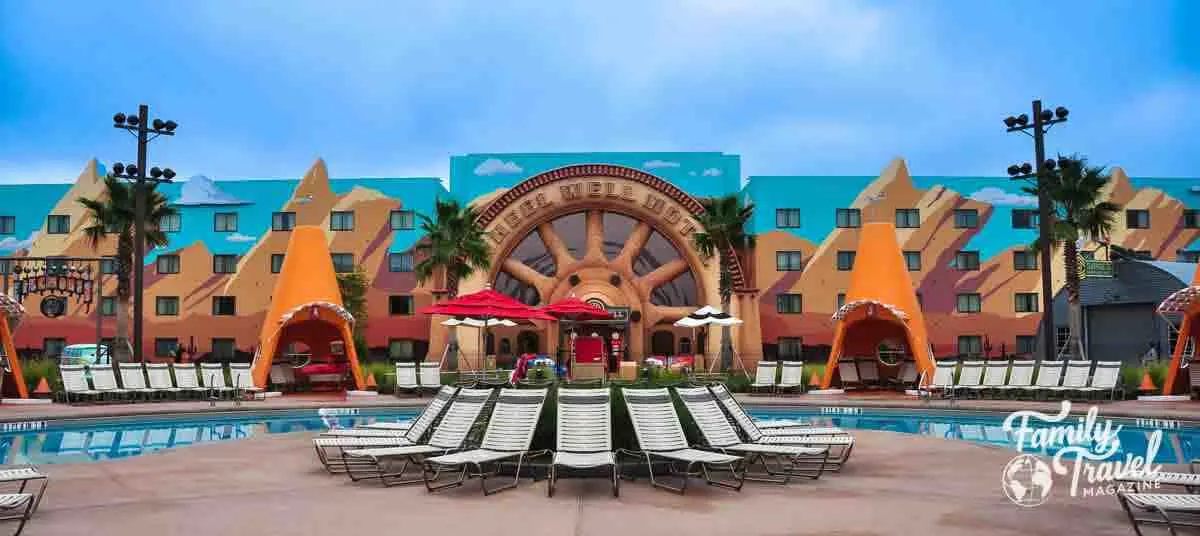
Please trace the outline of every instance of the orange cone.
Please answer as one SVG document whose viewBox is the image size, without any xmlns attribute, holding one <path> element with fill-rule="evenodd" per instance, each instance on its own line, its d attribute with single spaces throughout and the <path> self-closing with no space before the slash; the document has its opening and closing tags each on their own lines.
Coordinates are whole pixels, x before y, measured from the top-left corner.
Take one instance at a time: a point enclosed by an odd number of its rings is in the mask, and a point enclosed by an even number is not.
<svg viewBox="0 0 1200 536">
<path fill-rule="evenodd" d="M 816 370 L 814 370 L 810 378 L 809 385 L 810 387 L 817 388 L 821 386 L 821 380 Z"/>
<path fill-rule="evenodd" d="M 36 397 L 49 397 L 52 393 L 47 380 L 45 377 L 42 377 L 36 387 L 33 393 Z"/>
<path fill-rule="evenodd" d="M 373 374 L 366 374 L 366 384 L 365 386 L 367 390 L 374 390 L 377 388 L 377 384 Z"/>
<path fill-rule="evenodd" d="M 1139 391 L 1145 391 L 1145 392 L 1158 390 L 1157 389 L 1149 374 L 1147 370 L 1143 376 L 1143 378 L 1139 387 Z"/>
</svg>

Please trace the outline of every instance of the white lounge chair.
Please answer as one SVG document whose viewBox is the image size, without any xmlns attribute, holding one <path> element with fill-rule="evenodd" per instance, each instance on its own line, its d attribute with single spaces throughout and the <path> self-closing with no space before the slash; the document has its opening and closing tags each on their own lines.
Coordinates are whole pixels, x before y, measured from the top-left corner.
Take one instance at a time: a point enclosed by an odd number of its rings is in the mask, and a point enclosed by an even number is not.
<svg viewBox="0 0 1200 536">
<path fill-rule="evenodd" d="M 161 393 L 154 389 L 147 387 L 144 369 L 140 363 L 126 363 L 118 365 L 121 376 L 122 386 L 133 396 L 141 396 L 148 400 L 151 397 Z"/>
<path fill-rule="evenodd" d="M 1118 500 L 1125 511 L 1137 536 L 1142 536 L 1141 525 L 1146 524 L 1166 525 L 1170 535 L 1178 534 L 1177 527 L 1200 527 L 1200 494 L 1130 493 L 1117 493 Z"/>
<path fill-rule="evenodd" d="M 1048 387 L 1047 390 L 1053 393 L 1061 393 L 1065 399 L 1073 392 L 1080 392 L 1087 387 L 1093 362 L 1086 360 L 1069 360 L 1067 364 L 1063 379 L 1062 385 L 1055 387 Z"/>
<path fill-rule="evenodd" d="M 919 379 L 919 375 L 914 361 L 905 360 L 901 364 L 899 372 L 893 381 L 897 383 L 901 389 L 905 388 L 909 386 L 917 387 Z"/>
<path fill-rule="evenodd" d="M 422 468 L 424 457 L 445 454 L 461 450 L 478 417 L 492 396 L 493 389 L 462 389 L 458 393 L 426 443 L 344 451 L 345 471 L 352 480 L 377 479 L 385 485 L 424 483 L 426 478 L 424 474 L 415 478 L 407 473 L 410 467 Z M 387 470 L 393 462 L 403 462 L 399 470 Z"/>
<path fill-rule="evenodd" d="M 1131 484 L 1134 492 L 1143 492 L 1155 490 L 1165 485 L 1181 486 L 1189 493 L 1195 493 L 1200 492 L 1200 473 L 1196 472 L 1200 465 L 1200 460 L 1192 460 L 1189 465 L 1190 472 L 1177 472 L 1159 471 L 1152 473 L 1144 471 L 1129 471 L 1118 474 L 1113 479 L 1118 482 Z"/>
<path fill-rule="evenodd" d="M 735 419 L 745 419 L 749 420 L 766 435 L 785 435 L 789 436 L 804 435 L 842 435 L 847 433 L 841 428 L 829 426 L 815 426 L 810 423 L 789 419 L 758 420 L 751 417 L 723 384 L 714 384 L 710 388 L 718 400 Z"/>
<path fill-rule="evenodd" d="M 856 361 L 856 366 L 858 370 L 860 380 L 864 386 L 869 385 L 879 386 L 880 382 L 880 377 L 877 359 L 861 359 Z"/>
<path fill-rule="evenodd" d="M 560 468 L 574 470 L 592 470 L 606 468 L 611 472 L 613 497 L 619 496 L 619 472 L 612 446 L 611 403 L 609 389 L 563 389 L 559 388 L 557 400 L 556 445 L 549 473 L 547 493 L 551 498 L 554 494 L 556 481 L 560 476 Z"/>
<path fill-rule="evenodd" d="M 825 469 L 829 455 L 829 448 L 743 443 L 711 392 L 705 387 L 676 388 L 676 392 L 699 429 L 708 447 L 718 451 L 747 457 L 745 479 L 785 484 L 793 477 L 818 479 Z M 761 465 L 763 473 L 752 473 L 748 470 L 756 463 Z M 775 468 L 768 462 L 768 458 L 775 463 Z"/>
<path fill-rule="evenodd" d="M 417 376 L 417 370 L 416 363 L 412 362 L 396 362 L 394 366 L 395 368 L 396 386 L 396 394 L 400 394 L 401 390 L 410 391 L 417 391 L 420 387 Z"/>
<path fill-rule="evenodd" d="M 129 393 L 129 391 L 118 386 L 115 374 L 111 365 L 93 365 L 89 367 L 94 390 L 99 391 L 102 395 L 107 395 L 120 398 L 126 397 Z"/>
<path fill-rule="evenodd" d="M 981 382 L 984 365 L 984 361 L 964 361 L 960 367 L 959 376 L 952 390 L 956 395 L 960 390 L 969 391 L 979 386 Z"/>
<path fill-rule="evenodd" d="M 1054 389 L 1059 387 L 1062 377 L 1064 365 L 1064 361 L 1042 361 L 1038 368 L 1034 392 L 1048 394 Z"/>
<path fill-rule="evenodd" d="M 784 391 L 788 390 L 797 391 L 803 391 L 805 383 L 803 375 L 803 362 L 797 361 L 787 361 L 781 363 L 781 367 L 780 380 L 777 386 L 777 390 Z"/>
<path fill-rule="evenodd" d="M 933 375 L 928 384 L 922 387 L 921 395 L 931 398 L 936 393 L 941 393 L 943 397 L 950 397 L 953 395 L 954 379 L 954 374 L 957 364 L 953 361 L 941 361 L 935 363 Z"/>
<path fill-rule="evenodd" d="M 88 383 L 83 365 L 60 365 L 60 379 L 63 385 L 63 398 L 68 404 L 73 401 L 88 400 L 96 400 L 103 394 L 100 392 L 91 388 Z"/>
<path fill-rule="evenodd" d="M 1098 361 L 1096 364 L 1089 386 L 1078 389 L 1083 394 L 1103 395 L 1106 391 L 1109 395 L 1109 401 L 1114 400 L 1119 391 L 1124 398 L 1124 389 L 1120 385 L 1120 371 L 1122 364 L 1120 361 Z"/>
<path fill-rule="evenodd" d="M 174 386 L 171 376 L 170 365 L 165 363 L 149 363 L 145 365 L 149 388 L 164 396 L 170 395 L 176 398 L 185 390 Z"/>
<path fill-rule="evenodd" d="M 0 494 L 0 520 L 15 520 L 19 521 L 18 526 L 12 536 L 19 536 L 22 532 L 26 524 L 29 520 L 35 508 L 37 500 L 35 499 L 34 495 L 26 493 L 14 493 L 10 494 Z"/>
<path fill-rule="evenodd" d="M 1007 383 L 996 388 L 996 392 L 1009 393 L 1016 395 L 1023 391 L 1027 391 L 1032 389 L 1033 375 L 1035 364 L 1034 360 L 1014 360 L 1011 364 L 1011 369 Z"/>
<path fill-rule="evenodd" d="M 393 429 L 370 429 L 366 428 L 345 430 L 339 432 L 362 432 L 358 436 L 349 433 L 329 435 L 331 431 L 323 437 L 314 438 L 313 442 L 319 461 L 328 472 L 335 473 L 348 469 L 347 464 L 350 460 L 344 459 L 345 450 L 372 447 L 416 445 L 455 397 L 458 388 L 448 386 L 443 388 L 412 422 L 411 426 L 403 430 Z M 372 439 L 377 441 L 368 442 L 355 441 L 359 439 Z M 378 435 L 371 435 L 375 432 L 383 432 Z"/>
<path fill-rule="evenodd" d="M 441 377 L 441 367 L 440 363 L 434 362 L 423 362 L 418 365 L 419 375 L 419 386 L 420 390 L 435 391 L 442 387 Z"/>
<path fill-rule="evenodd" d="M 229 368 L 232 382 L 232 386 L 235 390 L 235 396 L 245 397 L 247 394 L 251 400 L 266 400 L 265 390 L 255 385 L 250 363 L 230 363 Z"/>
<path fill-rule="evenodd" d="M 455 452 L 425 459 L 423 474 L 427 491 L 432 492 L 461 485 L 469 478 L 479 478 L 483 494 L 488 495 L 517 487 L 521 475 L 521 469 L 526 458 L 537 455 L 538 451 L 530 452 L 533 437 L 544 405 L 548 389 L 519 390 L 515 389 L 501 389 L 479 448 Z M 497 476 L 502 462 L 516 460 L 513 481 L 489 489 L 486 483 L 488 478 Z M 441 482 L 436 478 L 444 471 L 458 472 L 458 478 L 448 482 Z"/>
<path fill-rule="evenodd" d="M 234 393 L 234 389 L 227 384 L 223 365 L 220 363 L 204 362 L 200 364 L 200 376 L 202 385 L 210 391 L 210 396 L 221 398 Z"/>
<path fill-rule="evenodd" d="M 773 361 L 760 361 L 757 365 L 755 379 L 749 386 L 751 390 L 761 390 L 774 391 L 776 384 L 776 376 L 778 368 L 778 363 Z"/>
<path fill-rule="evenodd" d="M 270 370 L 269 375 L 270 384 L 282 391 L 294 390 L 296 382 L 294 368 L 287 364 L 273 364 Z"/>
<path fill-rule="evenodd" d="M 48 484 L 48 476 L 44 473 L 36 466 L 32 465 L 26 466 L 7 466 L 0 469 L 0 483 L 21 483 L 17 493 L 24 493 L 28 484 L 36 482 L 40 484 L 30 513 L 36 512 L 45 493 L 46 488 Z"/>
<path fill-rule="evenodd" d="M 831 447 L 831 457 L 829 463 L 832 470 L 839 471 L 848 460 L 852 452 L 854 444 L 853 437 L 845 434 L 801 435 L 790 435 L 796 428 L 760 429 L 728 391 L 722 386 L 713 386 L 712 391 L 718 400 L 742 430 L 750 443 L 809 446 L 814 447 Z M 816 430 L 810 427 L 809 431 Z"/>
<path fill-rule="evenodd" d="M 185 393 L 200 395 L 206 394 L 208 390 L 199 384 L 195 363 L 176 363 L 170 365 L 175 379 L 175 385 Z"/>
<path fill-rule="evenodd" d="M 635 431 L 639 451 L 620 449 L 618 453 L 631 456 L 646 464 L 651 485 L 681 494 L 685 493 L 690 477 L 697 476 L 704 478 L 707 484 L 740 491 L 745 481 L 745 461 L 743 457 L 690 448 L 669 393 L 666 388 L 650 389 L 636 389 L 622 388 L 622 395 Z M 680 486 L 673 486 L 658 481 L 654 472 L 655 459 L 668 461 L 673 470 L 676 462 L 684 464 L 684 470 L 678 474 L 681 478 Z M 732 477 L 728 480 L 714 480 L 709 472 L 715 470 L 728 471 Z"/>
<path fill-rule="evenodd" d="M 846 389 L 852 386 L 863 387 L 863 383 L 860 379 L 855 361 L 851 358 L 844 357 L 838 360 L 838 372 L 842 388 Z"/>
<path fill-rule="evenodd" d="M 1009 361 L 1005 360 L 994 360 L 986 362 L 984 376 L 981 384 L 976 386 L 967 386 L 969 391 L 978 393 L 981 398 L 984 393 L 991 392 L 995 392 L 1001 387 L 1005 385 L 1008 373 L 1009 365 Z"/>
</svg>

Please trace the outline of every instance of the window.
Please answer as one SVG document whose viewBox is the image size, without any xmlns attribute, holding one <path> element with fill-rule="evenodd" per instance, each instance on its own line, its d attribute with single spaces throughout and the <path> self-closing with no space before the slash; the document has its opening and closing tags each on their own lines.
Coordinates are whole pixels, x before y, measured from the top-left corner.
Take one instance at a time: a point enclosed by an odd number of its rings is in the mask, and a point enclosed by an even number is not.
<svg viewBox="0 0 1200 536">
<path fill-rule="evenodd" d="M 214 296 L 212 302 L 212 316 L 236 316 L 236 297 L 232 296 Z"/>
<path fill-rule="evenodd" d="M 1022 313 L 1038 312 L 1038 293 L 1014 293 L 1014 304 L 1015 312 Z"/>
<path fill-rule="evenodd" d="M 837 309 L 841 309 L 845 305 L 846 299 L 846 293 L 838 293 L 836 299 L 836 303 Z"/>
<path fill-rule="evenodd" d="M 838 251 L 836 257 L 837 269 L 840 271 L 849 271 L 853 269 L 855 255 L 855 251 Z"/>
<path fill-rule="evenodd" d="M 1030 250 L 1025 250 L 1023 251 L 1014 251 L 1013 256 L 1014 270 L 1023 271 L 1038 269 L 1038 261 L 1037 252 Z"/>
<path fill-rule="evenodd" d="M 157 357 L 173 357 L 179 346 L 178 338 L 156 338 L 154 342 L 154 355 Z"/>
<path fill-rule="evenodd" d="M 919 228 L 920 224 L 920 216 L 919 209 L 895 209 L 895 228 Z"/>
<path fill-rule="evenodd" d="M 0 274 L 7 274 L 11 273 L 11 259 L 0 259 Z"/>
<path fill-rule="evenodd" d="M 45 338 L 43 341 L 43 353 L 45 357 L 56 358 L 61 356 L 66 346 L 66 342 L 65 338 Z"/>
<path fill-rule="evenodd" d="M 1066 348 L 1069 342 L 1070 330 L 1069 326 L 1060 326 L 1056 327 L 1055 344 L 1056 349 L 1061 350 Z"/>
<path fill-rule="evenodd" d="M 70 215 L 49 215 L 47 218 L 47 234 L 67 234 L 70 230 Z"/>
<path fill-rule="evenodd" d="M 798 228 L 801 226 L 800 219 L 800 209 L 796 208 L 790 208 L 786 209 L 776 209 L 776 228 Z"/>
<path fill-rule="evenodd" d="M 1021 355 L 1031 355 L 1035 353 L 1036 349 L 1036 343 L 1037 337 L 1032 335 L 1018 335 L 1016 338 L 1016 354 Z"/>
<path fill-rule="evenodd" d="M 1148 229 L 1150 226 L 1150 215 L 1148 210 L 1142 209 L 1130 209 L 1126 211 L 1126 227 L 1129 229 Z"/>
<path fill-rule="evenodd" d="M 982 337 L 978 335 L 961 335 L 957 337 L 958 355 L 971 358 L 983 356 L 983 348 Z"/>
<path fill-rule="evenodd" d="M 802 264 L 802 253 L 799 251 L 777 251 L 777 271 L 801 271 L 803 267 Z"/>
<path fill-rule="evenodd" d="M 116 273 L 116 258 L 111 256 L 101 257 L 99 263 L 100 273 L 107 275 Z"/>
<path fill-rule="evenodd" d="M 1200 228 L 1200 210 L 1192 209 L 1185 209 L 1183 212 L 1183 226 L 1186 228 L 1193 229 Z M 1 222 L 0 226 L 2 226 Z"/>
<path fill-rule="evenodd" d="M 956 255 L 954 265 L 957 270 L 964 271 L 970 271 L 979 270 L 980 266 L 980 259 L 978 251 L 960 251 Z"/>
<path fill-rule="evenodd" d="M 904 251 L 903 255 L 905 262 L 908 271 L 921 271 L 921 256 L 920 251 Z"/>
<path fill-rule="evenodd" d="M 115 297 L 111 296 L 102 296 L 99 309 L 99 314 L 104 317 L 112 317 L 116 315 L 117 301 Z"/>
<path fill-rule="evenodd" d="M 972 229 L 978 227 L 978 211 L 975 209 L 956 209 L 954 212 L 954 227 L 962 229 Z"/>
<path fill-rule="evenodd" d="M 231 360 L 236 356 L 236 346 L 235 339 L 231 338 L 213 338 L 211 345 L 211 354 L 214 359 Z"/>
<path fill-rule="evenodd" d="M 179 232 L 181 229 L 181 218 L 180 214 L 177 213 L 173 214 L 169 214 L 163 215 L 159 221 L 159 229 L 163 232 Z"/>
<path fill-rule="evenodd" d="M 121 230 L 119 225 L 115 222 L 105 222 L 104 227 L 104 232 L 107 234 L 119 234 Z"/>
<path fill-rule="evenodd" d="M 238 214 L 235 212 L 220 212 L 214 214 L 214 232 L 236 232 L 238 229 Z"/>
<path fill-rule="evenodd" d="M 354 231 L 354 211 L 334 211 L 330 213 L 330 230 L 335 231 Z"/>
<path fill-rule="evenodd" d="M 394 295 L 389 297 L 389 315 L 412 315 L 414 311 L 413 297 L 409 295 Z"/>
<path fill-rule="evenodd" d="M 836 209 L 836 226 L 840 228 L 854 228 L 861 227 L 861 213 L 860 209 L 838 208 L 840 209 Z"/>
<path fill-rule="evenodd" d="M 180 257 L 175 254 L 165 254 L 163 255 L 159 255 L 156 259 L 156 270 L 158 274 L 176 274 L 180 272 Z"/>
<path fill-rule="evenodd" d="M 270 269 L 271 273 L 276 274 L 280 273 L 283 265 L 285 254 L 272 254 L 270 258 Z"/>
<path fill-rule="evenodd" d="M 0 216 L 0 235 L 11 235 L 15 234 L 15 216 Z"/>
<path fill-rule="evenodd" d="M 1039 218 L 1036 210 L 1032 209 L 1012 209 L 1012 227 L 1015 229 L 1033 229 L 1037 227 Z"/>
<path fill-rule="evenodd" d="M 349 273 L 354 271 L 354 262 L 353 255 L 348 253 L 331 253 L 335 272 L 340 273 Z"/>
<path fill-rule="evenodd" d="M 1200 250 L 1177 250 L 1177 261 L 1180 262 L 1195 263 L 1200 262 Z"/>
<path fill-rule="evenodd" d="M 415 228 L 415 221 L 414 212 L 409 210 L 393 210 L 390 214 L 390 224 L 392 230 L 410 230 Z"/>
<path fill-rule="evenodd" d="M 802 358 L 802 350 L 803 346 L 801 337 L 779 337 L 778 341 L 778 357 L 782 359 L 791 360 L 798 360 Z"/>
<path fill-rule="evenodd" d="M 981 310 L 981 295 L 977 293 L 957 293 L 956 313 L 979 313 Z"/>
<path fill-rule="evenodd" d="M 235 273 L 237 269 L 238 257 L 237 255 L 227 254 L 218 254 L 213 256 L 213 273 Z"/>
<path fill-rule="evenodd" d="M 296 212 L 276 212 L 272 214 L 272 231 L 289 231 L 293 230 L 296 224 Z"/>
<path fill-rule="evenodd" d="M 65 275 L 67 271 L 67 263 L 65 259 L 57 256 L 55 257 L 51 257 L 46 260 L 46 268 L 48 273 L 52 275 L 58 274 L 59 275 Z"/>
<path fill-rule="evenodd" d="M 179 298 L 171 296 L 160 296 L 156 298 L 156 315 L 163 316 L 178 316 L 179 312 Z"/>
<path fill-rule="evenodd" d="M 781 314 L 795 314 L 802 313 L 802 295 L 798 294 L 777 294 L 777 312 Z"/>
<path fill-rule="evenodd" d="M 415 358 L 414 345 L 414 341 L 410 339 L 390 339 L 388 346 L 389 357 L 394 360 L 411 360 Z"/>
<path fill-rule="evenodd" d="M 412 252 L 405 252 L 403 253 L 393 253 L 389 254 L 389 271 L 394 272 L 412 272 L 414 261 Z"/>
</svg>

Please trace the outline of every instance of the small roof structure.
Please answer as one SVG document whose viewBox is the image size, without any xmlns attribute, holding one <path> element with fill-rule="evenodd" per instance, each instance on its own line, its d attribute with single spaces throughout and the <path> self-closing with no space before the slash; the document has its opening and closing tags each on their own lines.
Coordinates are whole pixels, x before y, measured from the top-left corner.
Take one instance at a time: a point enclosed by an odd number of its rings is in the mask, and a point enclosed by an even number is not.
<svg viewBox="0 0 1200 536">
<path fill-rule="evenodd" d="M 6 359 L 8 368 L 11 372 L 11 377 L 4 378 L 5 381 L 12 381 L 16 386 L 16 392 L 20 398 L 28 398 L 28 392 L 13 341 L 15 332 L 25 314 L 25 309 L 19 302 L 7 295 L 0 293 L 0 352 Z"/>
<path fill-rule="evenodd" d="M 254 382 L 259 387 L 265 387 L 271 366 L 280 349 L 293 342 L 304 342 L 317 353 L 328 349 L 331 342 L 340 341 L 344 343 L 346 357 L 357 389 L 363 389 L 365 384 L 358 363 L 352 332 L 354 317 L 344 308 L 324 230 L 316 226 L 297 226 L 292 230 L 282 267 L 272 295 L 272 301 L 260 333 L 259 350 L 253 371 Z"/>
<path fill-rule="evenodd" d="M 894 224 L 884 222 L 880 223 L 865 223 L 860 230 L 856 256 L 846 297 L 846 303 L 835 312 L 833 319 L 837 322 L 830 356 L 822 383 L 822 388 L 829 388 L 836 372 L 838 360 L 843 356 L 866 353 L 874 354 L 880 343 L 889 340 L 902 339 L 911 353 L 919 372 L 932 371 L 934 366 L 924 319 L 896 237 Z"/>
<path fill-rule="evenodd" d="M 1184 365 L 1183 359 L 1189 340 L 1193 345 L 1197 344 L 1196 338 L 1200 337 L 1200 265 L 1196 265 L 1190 285 L 1178 290 L 1163 300 L 1157 308 L 1158 314 L 1165 315 L 1174 313 L 1183 315 L 1179 328 L 1180 333 L 1175 346 L 1172 350 L 1171 364 L 1163 385 L 1163 395 L 1184 392 L 1188 382 L 1178 373 Z M 1198 373 L 1191 366 L 1188 374 Z"/>
<path fill-rule="evenodd" d="M 693 328 L 708 325 L 730 326 L 735 325 L 742 324 L 743 321 L 721 311 L 720 309 L 710 305 L 705 305 L 687 316 L 675 322 L 674 326 Z"/>
</svg>

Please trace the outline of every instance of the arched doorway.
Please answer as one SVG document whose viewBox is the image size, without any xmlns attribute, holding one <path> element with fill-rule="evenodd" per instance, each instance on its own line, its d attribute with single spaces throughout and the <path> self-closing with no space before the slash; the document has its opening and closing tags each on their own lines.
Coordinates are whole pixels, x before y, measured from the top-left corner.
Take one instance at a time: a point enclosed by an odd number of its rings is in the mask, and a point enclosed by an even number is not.
<svg viewBox="0 0 1200 536">
<path fill-rule="evenodd" d="M 674 334 L 669 331 L 657 331 L 653 333 L 651 340 L 651 355 L 659 356 L 674 355 Z"/>
<path fill-rule="evenodd" d="M 518 354 L 533 353 L 538 353 L 539 349 L 539 338 L 538 334 L 532 331 L 525 330 L 520 332 L 517 337 L 517 342 Z"/>
</svg>

